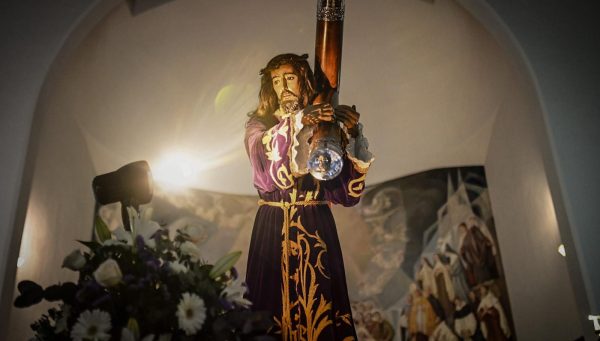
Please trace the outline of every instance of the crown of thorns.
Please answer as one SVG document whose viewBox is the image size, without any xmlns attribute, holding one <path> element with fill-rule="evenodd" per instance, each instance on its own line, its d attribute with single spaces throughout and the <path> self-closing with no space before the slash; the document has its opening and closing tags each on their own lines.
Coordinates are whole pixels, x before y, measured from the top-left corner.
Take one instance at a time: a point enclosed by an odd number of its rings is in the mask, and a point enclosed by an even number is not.
<svg viewBox="0 0 600 341">
<path fill-rule="evenodd" d="M 308 54 L 297 55 L 295 54 L 283 54 L 278 56 L 277 56 L 270 60 L 266 67 L 260 70 L 259 75 L 263 75 L 272 70 L 276 69 L 282 65 L 286 65 L 286 64 L 294 66 L 300 66 L 303 62 L 307 64 Z"/>
</svg>

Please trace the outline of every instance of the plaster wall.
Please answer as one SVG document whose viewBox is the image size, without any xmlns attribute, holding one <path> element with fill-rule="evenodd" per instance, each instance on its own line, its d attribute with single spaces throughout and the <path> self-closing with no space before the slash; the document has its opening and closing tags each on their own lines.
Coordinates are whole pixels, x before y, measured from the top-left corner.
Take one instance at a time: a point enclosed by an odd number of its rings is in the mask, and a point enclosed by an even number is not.
<svg viewBox="0 0 600 341">
<path fill-rule="evenodd" d="M 493 0 L 484 1 L 458 0 L 475 15 L 515 58 L 516 65 L 523 73 L 531 76 L 532 86 L 540 102 L 541 119 L 536 123 L 542 133 L 540 145 L 549 188 L 552 196 L 561 239 L 570 255 L 566 259 L 578 310 L 579 319 L 583 325 L 586 338 L 594 339 L 593 326 L 587 315 L 600 315 L 600 274 L 597 270 L 600 262 L 600 250 L 596 247 L 600 239 L 600 231 L 597 227 L 600 221 L 600 211 L 596 209 L 600 196 L 600 159 L 600 135 L 596 133 L 600 124 L 600 89 L 597 85 L 600 79 L 600 42 L 596 37 L 600 24 L 596 19 L 597 5 L 594 1 L 571 2 L 557 1 L 529 1 L 525 2 Z"/>
<path fill-rule="evenodd" d="M 72 27 L 93 2 L 88 0 L 42 1 L 17 0 L 0 2 L 0 92 L 0 168 L 0 278 L 1 303 L 0 308 L 0 339 L 6 339 L 4 334 L 8 329 L 8 313 L 12 303 L 13 283 L 21 235 L 21 228 L 24 224 L 26 204 L 28 200 L 32 169 L 26 166 L 30 139 L 34 112 L 41 89 L 50 67 L 60 50 Z"/>
<path fill-rule="evenodd" d="M 543 136 L 543 117 L 533 89 L 529 81 L 519 74 L 513 72 L 510 85 L 506 92 L 506 99 L 498 109 L 485 166 L 498 239 L 517 336 L 519 340 L 574 340 L 583 334 L 582 324 L 578 316 L 578 310 L 565 259 L 556 251 L 561 242 L 556 215 L 545 168 L 541 143 Z"/>
<path fill-rule="evenodd" d="M 41 116 L 38 154 L 33 171 L 33 177 L 19 255 L 20 266 L 16 273 L 16 280 L 32 279 L 44 287 L 61 282 L 77 280 L 77 273 L 59 267 L 65 257 L 76 248 L 85 249 L 75 240 L 89 240 L 92 228 L 94 200 L 91 188 L 91 179 L 96 175 L 81 135 L 73 118 L 68 115 L 58 106 L 49 106 Z M 32 336 L 29 325 L 52 305 L 46 303 L 23 309 L 13 308 L 10 314 L 7 340 L 21 340 Z M 19 294 L 15 289 L 13 298 Z"/>
</svg>

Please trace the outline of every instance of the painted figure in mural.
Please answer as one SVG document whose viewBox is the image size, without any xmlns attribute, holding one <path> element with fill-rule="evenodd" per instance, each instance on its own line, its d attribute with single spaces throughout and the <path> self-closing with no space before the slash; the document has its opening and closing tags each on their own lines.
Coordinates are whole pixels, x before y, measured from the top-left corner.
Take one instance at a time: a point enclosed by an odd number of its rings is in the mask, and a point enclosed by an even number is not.
<svg viewBox="0 0 600 341">
<path fill-rule="evenodd" d="M 481 286 L 480 290 L 481 296 L 481 301 L 477 310 L 477 314 L 481 322 L 482 333 L 486 340 L 502 341 L 509 340 L 511 333 L 505 313 L 503 308 L 497 297 L 486 286 Z"/>
<path fill-rule="evenodd" d="M 394 336 L 394 327 L 384 318 L 384 314 L 372 301 L 358 301 L 351 304 L 357 334 L 360 341 L 391 341 Z"/>
<path fill-rule="evenodd" d="M 435 292 L 435 280 L 433 274 L 433 268 L 429 261 L 428 257 L 421 257 L 421 265 L 419 270 L 416 275 L 417 282 L 419 283 L 420 287 L 431 292 Z"/>
<path fill-rule="evenodd" d="M 373 159 L 367 148 L 367 141 L 362 135 L 362 127 L 358 122 L 359 115 L 353 107 L 341 105 L 334 108 L 330 104 L 311 105 L 310 101 L 314 94 L 314 78 L 305 55 L 284 54 L 272 58 L 261 72 L 261 85 L 258 108 L 250 117 L 246 125 L 245 145 L 253 171 L 253 182 L 260 196 L 259 207 L 254 224 L 249 254 L 246 280 L 249 292 L 248 297 L 253 303 L 253 309 L 272 311 L 275 323 L 272 333 L 284 340 L 357 340 L 351 313 L 341 251 L 330 204 L 355 205 L 363 192 L 366 173 Z M 345 143 L 344 168 L 337 178 L 327 181 L 317 181 L 308 172 L 306 164 L 310 135 L 315 125 L 323 121 L 336 121 L 341 123 L 347 134 Z"/>
<path fill-rule="evenodd" d="M 447 246 L 445 254 L 448 258 L 449 262 L 449 270 L 453 285 L 454 289 L 455 296 L 464 302 L 468 302 L 468 294 L 470 290 L 465 278 L 465 272 L 460 258 L 454 251 L 451 247 Z"/>
<path fill-rule="evenodd" d="M 472 340 L 476 332 L 477 328 L 477 321 L 474 315 L 473 309 L 470 304 L 458 297 L 455 300 L 454 325 L 454 329 L 456 333 L 461 339 L 466 340 Z"/>
<path fill-rule="evenodd" d="M 429 341 L 459 341 L 459 338 L 457 336 L 448 325 L 447 322 L 443 321 L 439 323 L 428 340 Z"/>
<path fill-rule="evenodd" d="M 434 260 L 433 275 L 435 283 L 434 288 L 434 295 L 443 307 L 445 319 L 450 323 L 452 322 L 451 316 L 452 317 L 454 310 L 453 302 L 455 297 L 455 294 L 453 285 L 448 267 L 445 261 L 445 257 L 440 254 L 434 254 Z"/>
<path fill-rule="evenodd" d="M 436 310 L 441 310 L 441 307 L 436 307 L 436 304 L 432 304 L 434 301 L 428 292 L 421 289 L 415 283 L 411 283 L 409 291 L 409 299 L 410 309 L 408 315 L 408 326 L 409 340 L 414 341 L 428 340 L 438 324 L 442 319 L 439 318 L 439 312 L 436 313 Z"/>
<path fill-rule="evenodd" d="M 476 225 L 467 226 L 464 222 L 459 225 L 459 230 L 461 234 L 460 246 L 459 247 L 461 257 L 464 261 L 467 281 L 471 287 L 475 286 L 493 278 L 497 278 L 497 273 L 494 254 L 493 256 L 493 242 L 481 232 L 480 228 Z"/>
</svg>

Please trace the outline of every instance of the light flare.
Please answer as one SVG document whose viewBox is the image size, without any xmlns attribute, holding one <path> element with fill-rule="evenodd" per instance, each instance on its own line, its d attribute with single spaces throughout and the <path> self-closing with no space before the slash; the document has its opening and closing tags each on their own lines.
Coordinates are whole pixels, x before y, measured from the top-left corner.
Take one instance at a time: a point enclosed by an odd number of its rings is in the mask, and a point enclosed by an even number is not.
<svg viewBox="0 0 600 341">
<path fill-rule="evenodd" d="M 189 155 L 191 154 L 181 151 L 177 151 L 166 154 L 153 168 L 153 176 L 155 181 L 164 185 L 172 189 L 182 189 L 192 187 L 196 182 L 200 171 L 202 167 L 199 161 Z"/>
</svg>

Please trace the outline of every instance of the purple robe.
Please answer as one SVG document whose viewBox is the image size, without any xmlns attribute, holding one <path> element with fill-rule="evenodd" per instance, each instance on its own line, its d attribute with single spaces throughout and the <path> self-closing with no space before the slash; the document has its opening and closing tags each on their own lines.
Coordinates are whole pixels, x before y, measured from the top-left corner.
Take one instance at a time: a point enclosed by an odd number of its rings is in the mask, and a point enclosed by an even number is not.
<svg viewBox="0 0 600 341">
<path fill-rule="evenodd" d="M 364 186 L 365 173 L 361 173 L 348 158 L 344 158 L 344 167 L 341 174 L 334 180 L 319 182 L 310 175 L 293 174 L 290 160 L 292 144 L 296 129 L 292 116 L 287 116 L 270 128 L 258 118 L 252 117 L 246 125 L 245 145 L 253 170 L 253 180 L 260 197 L 259 207 L 254 224 L 249 252 L 246 280 L 249 290 L 248 297 L 253 303 L 253 310 L 267 310 L 273 312 L 275 325 L 271 332 L 283 340 L 357 340 L 354 328 L 348 296 L 342 255 L 330 204 L 354 205 L 358 202 Z"/>
</svg>

